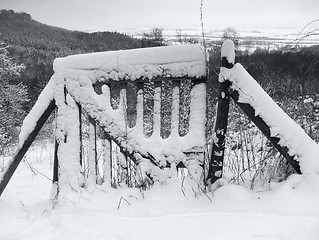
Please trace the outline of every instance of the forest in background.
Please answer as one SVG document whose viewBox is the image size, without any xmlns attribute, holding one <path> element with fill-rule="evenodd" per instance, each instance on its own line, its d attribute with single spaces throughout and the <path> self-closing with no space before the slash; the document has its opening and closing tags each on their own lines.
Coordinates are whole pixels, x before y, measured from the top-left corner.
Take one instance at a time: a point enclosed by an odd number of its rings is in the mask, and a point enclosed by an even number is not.
<svg viewBox="0 0 319 240">
<path fill-rule="evenodd" d="M 27 112 L 32 107 L 40 93 L 53 74 L 52 64 L 54 59 L 58 57 L 63 57 L 74 54 L 87 53 L 102 51 L 136 48 L 141 47 L 141 41 L 126 35 L 115 32 L 108 32 L 88 33 L 76 31 L 72 31 L 56 27 L 49 26 L 33 20 L 29 14 L 25 13 L 16 13 L 11 10 L 0 10 L 0 40 L 9 46 L 8 50 L 10 55 L 14 62 L 26 65 L 25 70 L 18 76 L 11 80 L 15 83 L 22 83 L 27 87 L 30 100 L 26 107 Z"/>
</svg>

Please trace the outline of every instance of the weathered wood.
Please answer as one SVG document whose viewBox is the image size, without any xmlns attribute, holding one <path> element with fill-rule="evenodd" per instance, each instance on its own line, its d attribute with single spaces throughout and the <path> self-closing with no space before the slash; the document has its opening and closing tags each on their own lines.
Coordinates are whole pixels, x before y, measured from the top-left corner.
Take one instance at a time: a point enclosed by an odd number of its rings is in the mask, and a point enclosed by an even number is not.
<svg viewBox="0 0 319 240">
<path fill-rule="evenodd" d="M 223 163 L 225 146 L 225 137 L 227 129 L 228 120 L 229 104 L 230 99 L 228 89 L 230 85 L 230 82 L 224 82 L 220 84 L 219 91 L 217 110 L 213 135 L 212 149 L 210 163 L 209 165 L 208 178 L 212 184 L 213 183 L 222 176 Z"/>
<path fill-rule="evenodd" d="M 178 132 L 179 130 L 179 136 L 183 137 L 184 136 L 189 132 L 189 123 L 190 117 L 191 93 L 192 83 L 191 79 L 184 79 L 186 80 L 180 82 L 179 104 L 179 127 Z"/>
<path fill-rule="evenodd" d="M 52 183 L 58 182 L 58 152 L 59 144 L 57 140 L 55 140 L 54 153 L 53 169 L 53 176 Z"/>
<path fill-rule="evenodd" d="M 146 137 L 150 137 L 153 133 L 153 129 L 154 121 L 153 116 L 154 118 L 154 99 L 155 89 L 154 82 L 149 82 L 144 84 L 143 93 L 143 130 L 144 134 Z"/>
<path fill-rule="evenodd" d="M 161 129 L 160 134 L 163 139 L 165 139 L 169 137 L 171 133 L 172 115 L 172 94 L 173 90 L 172 85 L 173 87 L 172 81 L 162 81 L 161 90 L 161 112 L 160 110 L 161 118 Z"/>
<path fill-rule="evenodd" d="M 97 128 L 95 120 L 89 116 L 89 175 L 95 177 L 96 179 L 97 175 L 97 167 L 98 169 L 97 162 L 97 140 L 96 142 L 97 134 Z"/>
<path fill-rule="evenodd" d="M 149 160 L 152 163 L 157 166 L 161 168 L 157 162 L 157 160 L 149 153 L 143 153 L 134 150 L 130 152 L 126 149 L 126 146 L 123 146 L 123 141 L 120 141 L 112 136 L 111 133 L 104 131 L 104 134 L 105 138 L 109 139 L 119 146 L 120 151 L 123 153 L 132 160 L 133 160 L 134 163 L 138 164 L 139 160 L 136 158 L 135 154 L 138 154 L 144 158 Z M 83 109 L 82 109 L 93 121 L 103 129 L 107 126 L 105 126 L 100 122 L 91 117 L 89 113 Z"/>
<path fill-rule="evenodd" d="M 114 82 L 111 84 L 110 91 L 110 102 L 113 109 L 118 109 L 120 102 L 120 93 L 121 89 L 120 84 L 119 82 Z"/>
<path fill-rule="evenodd" d="M 144 77 L 139 79 L 133 80 L 121 80 L 105 79 L 98 81 L 93 84 L 95 89 L 99 92 L 98 88 L 99 89 L 101 89 L 101 86 L 105 84 L 109 85 L 112 84 L 116 83 L 117 84 L 123 84 L 124 87 L 127 83 L 131 82 L 138 83 L 158 82 L 167 81 L 178 82 L 186 80 L 185 79 L 185 77 L 164 77 L 158 76 L 158 77 L 150 79 Z M 206 82 L 206 78 L 200 77 L 202 78 L 197 78 L 194 77 L 190 78 L 186 78 L 189 79 L 194 83 L 192 84 L 202 83 Z"/>
<path fill-rule="evenodd" d="M 80 147 L 79 158 L 81 167 L 82 167 L 83 161 L 83 137 L 82 124 L 83 126 L 82 121 L 82 109 L 81 105 L 77 103 L 78 108 L 79 112 L 79 133 L 80 143 Z"/>
<path fill-rule="evenodd" d="M 132 82 L 128 82 L 126 88 L 126 104 L 127 106 L 126 111 L 127 121 L 128 127 L 132 128 L 136 125 L 137 115 L 137 88 L 136 83 Z"/>
<path fill-rule="evenodd" d="M 292 166 L 296 171 L 297 173 L 301 174 L 300 166 L 298 162 L 299 161 L 294 160 L 294 156 L 289 155 L 288 151 L 290 150 L 286 147 L 283 147 L 279 145 L 279 143 L 280 139 L 276 137 L 272 137 L 271 134 L 269 126 L 265 123 L 265 122 L 259 115 L 255 116 L 255 111 L 252 106 L 246 103 L 242 103 L 238 102 L 239 97 L 239 93 L 235 90 L 230 90 L 230 95 L 235 102 L 243 111 L 249 118 L 261 131 L 273 145 L 285 158 Z"/>
<path fill-rule="evenodd" d="M 56 107 L 54 99 L 53 101 L 52 99 L 47 108 L 42 114 L 37 121 L 34 130 L 29 134 L 27 138 L 23 143 L 23 145 L 19 148 L 14 157 L 3 176 L 2 180 L 0 183 L 0 197 L 3 192 L 11 178 L 18 166 L 27 151 L 33 142 L 39 132 L 55 108 Z"/>
<path fill-rule="evenodd" d="M 223 162 L 224 158 L 225 142 L 225 136 L 227 131 L 228 117 L 230 96 L 229 93 L 229 88 L 231 83 L 226 78 L 225 81 L 221 82 L 219 86 L 218 101 L 217 106 L 217 110 L 214 129 L 213 133 L 211 158 L 209 163 L 209 167 L 207 179 L 212 184 L 217 180 L 222 177 Z M 222 57 L 222 67 L 229 68 L 229 69 L 233 67 L 233 65 L 227 61 L 226 57 Z"/>
<path fill-rule="evenodd" d="M 103 138 L 103 182 L 109 181 L 110 186 L 111 185 L 112 171 L 112 143 L 111 139 L 108 138 L 105 132 L 104 131 Z"/>
</svg>

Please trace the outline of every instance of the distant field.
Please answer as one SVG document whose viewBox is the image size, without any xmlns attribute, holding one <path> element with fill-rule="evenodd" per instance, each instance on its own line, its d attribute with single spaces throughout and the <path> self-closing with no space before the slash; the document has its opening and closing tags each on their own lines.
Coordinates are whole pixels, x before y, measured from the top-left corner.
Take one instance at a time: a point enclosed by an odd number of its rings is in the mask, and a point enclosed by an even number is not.
<svg viewBox="0 0 319 240">
<path fill-rule="evenodd" d="M 291 29 L 261 29 L 257 30 L 253 29 L 235 29 L 238 31 L 239 45 L 240 50 L 247 50 L 252 51 L 258 48 L 273 50 L 277 49 L 289 44 L 293 46 L 297 45 L 300 47 L 307 47 L 315 45 L 319 45 L 319 35 L 307 36 L 305 35 L 310 32 L 304 31 L 300 33 L 301 30 Z M 194 39 L 200 42 L 202 41 L 202 34 L 201 30 L 193 29 L 179 29 L 183 37 L 190 39 Z M 210 30 L 205 32 L 206 43 L 211 43 L 220 40 L 224 30 L 223 29 L 219 30 Z M 174 44 L 177 40 L 176 36 L 178 31 L 175 29 L 163 29 L 163 35 L 164 39 L 170 44 Z M 122 29 L 120 32 L 139 38 L 143 38 L 143 33 L 150 31 L 150 29 Z"/>
</svg>

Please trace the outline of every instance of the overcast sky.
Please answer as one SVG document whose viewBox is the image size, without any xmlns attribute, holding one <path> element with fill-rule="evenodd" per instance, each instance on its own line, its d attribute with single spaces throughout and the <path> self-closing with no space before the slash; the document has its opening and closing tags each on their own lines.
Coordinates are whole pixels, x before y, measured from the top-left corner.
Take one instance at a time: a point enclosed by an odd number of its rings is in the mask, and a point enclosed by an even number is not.
<svg viewBox="0 0 319 240">
<path fill-rule="evenodd" d="M 129 28 L 146 29 L 157 27 L 173 29 L 200 28 L 200 0 L 0 0 L 0 9 L 11 9 L 18 12 L 22 11 L 31 14 L 32 18 L 45 24 L 66 28 L 72 30 L 96 30 L 100 31 L 125 29 Z M 205 30 L 214 29 L 221 29 L 229 26 L 237 28 L 289 28 L 300 29 L 314 19 L 319 19 L 319 0 L 210 0 L 204 0 L 203 5 L 203 15 Z"/>
</svg>

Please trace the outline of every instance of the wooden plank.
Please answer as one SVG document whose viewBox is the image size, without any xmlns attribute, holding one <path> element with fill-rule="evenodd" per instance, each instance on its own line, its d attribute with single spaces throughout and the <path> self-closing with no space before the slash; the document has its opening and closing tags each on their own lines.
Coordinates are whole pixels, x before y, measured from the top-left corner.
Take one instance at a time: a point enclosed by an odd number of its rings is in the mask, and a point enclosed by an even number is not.
<svg viewBox="0 0 319 240">
<path fill-rule="evenodd" d="M 136 124 L 137 116 L 137 88 L 136 83 L 132 82 L 128 82 L 126 88 L 126 108 L 127 124 L 129 128 L 133 128 Z"/>
<path fill-rule="evenodd" d="M 139 79 L 133 80 L 122 80 L 104 79 L 101 81 L 97 81 L 97 82 L 92 85 L 94 85 L 97 92 L 100 92 L 101 86 L 105 84 L 115 84 L 113 83 L 121 84 L 125 84 L 130 82 L 139 83 L 158 82 L 167 81 L 178 82 L 182 81 L 186 79 L 190 79 L 193 83 L 194 84 L 206 82 L 206 77 L 202 77 L 198 78 L 192 77 L 191 78 L 186 76 L 184 77 L 163 77 L 159 76 L 151 79 L 143 77 Z"/>
<path fill-rule="evenodd" d="M 103 138 L 103 182 L 109 181 L 108 184 L 111 185 L 112 179 L 112 143 L 111 139 L 108 138 L 105 132 L 104 131 Z"/>
<path fill-rule="evenodd" d="M 172 117 L 172 94 L 173 90 L 172 85 L 173 87 L 172 81 L 162 81 L 161 90 L 161 112 L 160 110 L 161 118 L 161 125 L 160 134 L 163 139 L 165 139 L 169 137 L 171 133 Z"/>
<path fill-rule="evenodd" d="M 128 150 L 127 152 L 126 146 L 123 146 L 123 142 L 120 141 L 112 136 L 111 133 L 104 131 L 104 136 L 111 141 L 112 141 L 119 146 L 120 151 L 125 154 L 135 163 L 138 164 L 139 161 L 138 160 L 135 155 L 136 153 L 141 155 L 143 158 L 147 159 L 152 163 L 162 169 L 164 167 L 159 166 L 156 159 L 149 153 L 142 153 L 134 150 L 130 152 Z M 98 121 L 93 118 L 92 118 L 98 126 L 99 125 L 103 130 L 105 126 Z M 87 115 L 91 117 L 90 114 L 83 109 L 82 109 Z"/>
<path fill-rule="evenodd" d="M 111 84 L 110 91 L 110 97 L 111 105 L 114 110 L 118 109 L 120 101 L 120 95 L 121 87 L 119 83 L 118 82 L 114 82 Z"/>
<path fill-rule="evenodd" d="M 222 177 L 223 162 L 224 158 L 225 142 L 225 136 L 227 131 L 228 117 L 230 96 L 229 93 L 230 81 L 226 80 L 220 83 L 218 95 L 217 111 L 216 116 L 214 129 L 213 136 L 211 158 L 209 163 L 209 167 L 207 179 L 212 184 L 217 180 Z M 227 61 L 226 57 L 222 57 L 222 67 L 231 69 L 233 65 Z"/>
<path fill-rule="evenodd" d="M 29 135 L 21 147 L 22 148 L 19 148 L 12 161 L 6 170 L 6 172 L 4 173 L 2 181 L 0 183 L 0 197 L 3 192 L 11 178 L 18 166 L 27 151 L 33 142 L 39 132 L 55 108 L 56 107 L 54 99 L 53 101 L 52 99 L 47 108 L 42 114 L 37 121 L 36 125 L 34 129 Z"/>
<path fill-rule="evenodd" d="M 54 183 L 58 182 L 58 152 L 59 144 L 57 140 L 55 140 L 54 154 L 53 169 L 53 176 L 52 183 Z"/>
<path fill-rule="evenodd" d="M 154 82 L 149 82 L 144 84 L 143 93 L 143 130 L 144 134 L 146 137 L 150 137 L 153 133 L 154 119 L 154 97 L 155 89 Z"/>
<path fill-rule="evenodd" d="M 286 147 L 283 147 L 278 144 L 280 140 L 280 139 L 276 137 L 272 137 L 270 132 L 270 128 L 260 116 L 255 116 L 255 111 L 251 105 L 244 103 L 242 103 L 238 102 L 239 97 L 239 93 L 235 90 L 230 90 L 230 95 L 235 102 L 243 111 L 249 118 L 262 132 L 273 145 L 285 158 L 293 167 L 296 171 L 297 173 L 301 174 L 300 166 L 298 162 L 299 161 L 294 160 L 294 156 L 289 155 L 288 151 L 290 150 Z"/>
<path fill-rule="evenodd" d="M 213 136 L 212 150 L 210 162 L 209 164 L 208 179 L 210 179 L 210 182 L 213 183 L 222 176 L 223 163 L 225 146 L 225 136 L 227 131 L 229 104 L 230 99 L 228 89 L 230 85 L 230 82 L 224 82 L 220 84 L 218 99 L 217 112 L 216 116 L 214 129 Z"/>
<path fill-rule="evenodd" d="M 180 82 L 179 101 L 179 127 L 178 131 L 180 136 L 182 137 L 186 135 L 189 131 L 190 109 L 191 101 L 191 90 L 192 84 L 191 79 L 184 79 L 186 80 Z"/>
<path fill-rule="evenodd" d="M 95 177 L 96 180 L 97 176 L 97 172 L 98 168 L 97 163 L 97 140 L 96 142 L 97 134 L 97 130 L 96 121 L 92 118 L 89 115 L 89 175 Z"/>
<path fill-rule="evenodd" d="M 83 135 L 82 126 L 83 128 L 82 119 L 82 108 L 80 104 L 76 103 L 78 107 L 79 113 L 79 130 L 80 146 L 80 150 L 79 154 L 80 164 L 82 168 L 83 160 Z"/>
</svg>

